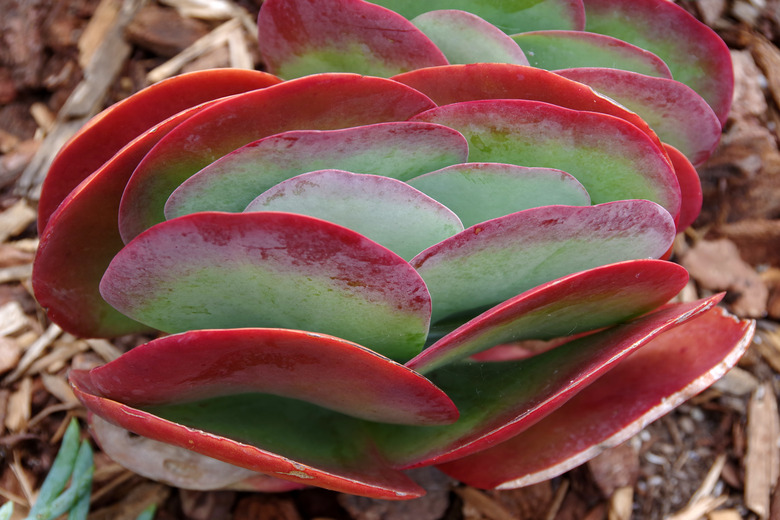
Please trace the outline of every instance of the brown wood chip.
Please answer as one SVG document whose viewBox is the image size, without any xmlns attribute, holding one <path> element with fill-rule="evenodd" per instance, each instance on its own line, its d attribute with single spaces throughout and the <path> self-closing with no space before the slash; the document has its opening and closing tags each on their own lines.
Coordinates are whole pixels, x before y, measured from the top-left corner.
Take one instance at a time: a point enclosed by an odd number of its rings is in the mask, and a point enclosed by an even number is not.
<svg viewBox="0 0 780 520">
<path fill-rule="evenodd" d="M 777 403 L 771 383 L 764 383 L 756 391 L 751 399 L 748 411 L 747 440 L 747 452 L 744 460 L 745 468 L 745 481 L 744 498 L 746 506 L 763 519 L 768 517 L 772 490 L 780 472 L 780 452 L 778 448 L 778 432 L 780 432 Z"/>
</svg>

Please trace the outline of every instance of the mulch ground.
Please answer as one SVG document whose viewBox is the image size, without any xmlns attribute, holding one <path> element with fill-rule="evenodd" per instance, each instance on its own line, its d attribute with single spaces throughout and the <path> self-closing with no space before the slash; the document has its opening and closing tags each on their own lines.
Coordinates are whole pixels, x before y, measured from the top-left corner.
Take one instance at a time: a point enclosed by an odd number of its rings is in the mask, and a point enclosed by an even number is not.
<svg viewBox="0 0 780 520">
<path fill-rule="evenodd" d="M 159 504 L 158 519 L 444 519 L 493 520 L 516 519 L 652 519 L 693 520 L 780 519 L 780 492 L 774 492 L 780 468 L 777 396 L 780 386 L 780 61 L 780 0 L 689 0 L 677 2 L 719 32 L 731 48 L 737 77 L 734 107 L 717 153 L 700 170 L 705 200 L 701 218 L 676 241 L 674 258 L 689 270 L 693 278 L 681 297 L 691 299 L 727 290 L 725 304 L 734 315 L 758 319 L 758 333 L 745 358 L 723 380 L 617 448 L 609 450 L 586 465 L 545 483 L 511 491 L 487 492 L 459 485 L 431 469 L 414 476 L 430 490 L 426 498 L 400 503 L 370 500 L 314 489 L 278 494 L 185 491 L 154 483 L 126 471 L 98 451 L 90 519 L 132 519 L 149 503 Z M 183 71 L 212 67 L 262 65 L 256 51 L 252 25 L 261 1 L 127 0 L 3 0 L 0 21 L 0 502 L 15 501 L 19 519 L 33 499 L 52 462 L 68 419 L 86 415 L 65 382 L 69 367 L 91 367 L 111 359 L 137 341 L 130 337 L 111 342 L 76 339 L 49 323 L 32 297 L 29 279 L 37 241 L 35 230 L 37 189 L 56 150 L 90 115 L 152 82 Z"/>
</svg>

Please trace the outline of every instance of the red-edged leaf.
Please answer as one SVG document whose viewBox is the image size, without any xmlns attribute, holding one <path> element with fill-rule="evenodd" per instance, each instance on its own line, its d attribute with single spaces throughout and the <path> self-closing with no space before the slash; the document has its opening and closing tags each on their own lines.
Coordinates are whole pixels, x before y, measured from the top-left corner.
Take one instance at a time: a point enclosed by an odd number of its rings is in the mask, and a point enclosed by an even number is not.
<svg viewBox="0 0 780 520">
<path fill-rule="evenodd" d="M 354 231 L 320 219 L 292 213 L 270 212 L 232 213 L 201 212 L 166 221 L 146 231 L 118 253 L 106 271 L 100 286 L 103 297 L 116 308 L 127 315 L 161 330 L 176 332 L 205 328 L 275 327 L 298 329 L 335 335 L 361 344 L 395 359 L 408 359 L 420 352 L 426 338 L 431 309 L 430 297 L 421 277 L 409 264 L 396 254 Z"/>
<path fill-rule="evenodd" d="M 445 366 L 430 373 L 428 378 L 450 396 L 460 411 L 460 419 L 452 425 L 427 427 L 423 429 L 401 426 L 377 425 L 375 434 L 388 458 L 399 467 L 411 467 L 445 462 L 466 456 L 513 437 L 547 416 L 635 351 L 663 332 L 683 323 L 714 306 L 720 299 L 721 295 L 701 301 L 668 306 L 632 321 L 569 342 L 530 358 L 517 361 L 457 363 Z M 548 319 L 556 320 L 554 312 Z"/>
<path fill-rule="evenodd" d="M 469 148 L 464 137 L 455 130 L 440 125 L 416 122 L 388 122 L 336 130 L 301 130 L 285 132 L 258 140 L 228 154 L 201 170 L 179 186 L 168 199 L 165 206 L 165 215 L 168 219 L 199 211 L 224 211 L 241 212 L 257 196 L 279 183 L 297 175 L 322 169 L 339 169 L 357 173 L 387 176 L 404 181 L 428 172 L 466 161 Z"/>
<path fill-rule="evenodd" d="M 145 437 L 188 449 L 230 464 L 300 484 L 317 486 L 348 493 L 386 499 L 410 499 L 423 495 L 425 491 L 399 471 L 391 469 L 377 453 L 358 420 L 296 401 L 269 396 L 264 400 L 257 396 L 243 396 L 199 402 L 188 409 L 160 410 L 172 415 L 188 415 L 192 422 L 204 422 L 204 426 L 178 424 L 154 414 L 102 397 L 94 387 L 87 372 L 73 371 L 70 376 L 70 381 L 76 395 L 89 410 L 113 424 Z M 222 436 L 218 430 L 227 429 L 234 437 Z M 278 451 L 290 452 L 288 457 Z"/>
<path fill-rule="evenodd" d="M 142 231 L 164 220 L 164 203 L 175 188 L 195 173 L 220 157 L 261 138 L 289 130 L 301 129 L 326 130 L 393 121 L 403 121 L 434 106 L 430 99 L 416 90 L 387 79 L 335 73 L 315 75 L 289 81 L 261 90 L 247 93 L 218 103 L 194 117 L 161 140 L 139 165 L 128 183 L 120 208 L 120 232 L 126 243 Z"/>
<path fill-rule="evenodd" d="M 673 2 L 662 0 L 585 0 L 586 20 L 586 30 L 612 36 L 631 43 L 654 53 L 666 62 L 676 80 L 683 82 L 699 93 L 712 107 L 723 125 L 732 102 L 733 82 L 733 71 L 729 49 L 716 33 Z"/>
<path fill-rule="evenodd" d="M 111 260 L 124 245 L 119 234 L 117 216 L 123 190 L 136 165 L 156 143 L 179 124 L 199 111 L 201 106 L 177 114 L 136 138 L 72 191 L 52 215 L 49 224 L 42 235 L 35 259 L 32 280 L 36 298 L 42 307 L 46 309 L 50 318 L 70 333 L 84 337 L 108 337 L 148 330 L 149 327 L 129 319 L 105 302 L 99 292 L 99 282 Z"/>
<path fill-rule="evenodd" d="M 660 149 L 661 144 L 656 135 L 639 116 L 605 97 L 598 94 L 587 86 L 542 69 L 517 65 L 497 63 L 483 63 L 481 64 L 453 65 L 416 70 L 393 77 L 397 81 L 408 85 L 427 95 L 438 105 L 443 105 L 466 101 L 490 99 L 523 99 L 540 101 L 579 111 L 601 112 L 626 120 L 647 134 Z"/>
<path fill-rule="evenodd" d="M 265 63 L 275 74 L 288 79 L 323 72 L 350 72 L 385 77 L 419 68 L 448 64 L 447 59 L 428 37 L 402 16 L 388 9 L 360 0 L 323 1 L 319 0 L 265 0 L 258 16 L 259 44 Z"/>
<path fill-rule="evenodd" d="M 739 321 L 718 307 L 694 319 L 661 334 L 543 420 L 508 441 L 479 453 L 444 464 L 439 468 L 452 476 L 471 485 L 488 488 L 511 488 L 528 485 L 554 477 L 592 458 L 606 448 L 620 444 L 638 432 L 652 421 L 665 414 L 721 377 L 735 364 L 750 343 L 755 325 L 749 321 Z"/>
<path fill-rule="evenodd" d="M 683 288 L 688 279 L 687 271 L 678 265 L 662 260 L 633 260 L 579 272 L 534 288 L 502 303 L 468 322 L 435 343 L 407 363 L 408 367 L 423 373 L 498 345 L 528 339 L 546 340 L 580 333 L 617 324 L 646 313 L 667 302 Z M 554 312 L 555 319 L 549 319 Z"/>
<path fill-rule="evenodd" d="M 437 107 L 417 115 L 412 120 L 438 123 L 457 130 L 466 137 L 469 144 L 469 162 L 499 162 L 524 166 L 554 168 L 570 173 L 584 186 L 594 204 L 626 199 L 646 199 L 660 204 L 675 218 L 680 211 L 680 192 L 675 174 L 663 149 L 657 146 L 647 135 L 625 120 L 607 114 L 573 110 L 543 102 L 515 99 L 491 99 L 487 100 L 456 103 Z"/>
<path fill-rule="evenodd" d="M 450 399 L 425 378 L 409 369 L 362 346 L 331 336 L 286 329 L 225 329 L 192 331 L 164 337 L 135 348 L 107 365 L 93 369 L 89 375 L 92 387 L 103 397 L 136 407 L 196 401 L 209 398 L 253 392 L 268 393 L 302 400 L 355 417 L 382 422 L 423 425 L 452 423 L 459 415 Z"/>
<path fill-rule="evenodd" d="M 377 175 L 358 174 L 340 170 L 319 170 L 294 177 L 276 185 L 252 201 L 244 211 L 280 211 L 307 215 L 329 221 L 353 230 L 389 249 L 408 261 L 425 249 L 462 231 L 464 227 L 456 214 L 439 202 L 399 180 Z"/>
<path fill-rule="evenodd" d="M 426 12 L 412 19 L 412 23 L 429 37 L 445 55 L 450 64 L 456 64 L 494 62 L 528 65 L 528 60 L 516 42 L 500 29 L 474 14 L 454 9 L 445 9 Z"/>
<path fill-rule="evenodd" d="M 279 78 L 263 72 L 238 69 L 214 69 L 184 74 L 159 82 L 113 105 L 94 118 L 74 136 L 58 154 L 50 168 L 42 188 L 39 204 L 38 230 L 41 236 L 51 214 L 72 190 L 132 140 L 152 127 L 179 112 L 211 100 L 251 90 L 263 88 L 281 82 Z"/>
<path fill-rule="evenodd" d="M 713 152 L 720 140 L 721 126 L 717 117 L 708 104 L 694 90 L 682 83 L 669 79 L 653 77 L 626 71 L 597 68 L 577 68 L 555 71 L 560 75 L 588 85 L 640 115 L 658 135 L 661 140 L 672 145 L 685 154 L 694 165 L 702 164 Z"/>
<path fill-rule="evenodd" d="M 433 323 L 446 319 L 470 318 L 481 312 L 540 284 L 587 269 L 625 260 L 661 257 L 671 245 L 675 234 L 673 219 L 662 207 L 646 200 L 627 200 L 592 206 L 546 206 L 522 211 L 475 225 L 423 251 L 411 261 L 425 281 L 433 301 Z"/>
</svg>

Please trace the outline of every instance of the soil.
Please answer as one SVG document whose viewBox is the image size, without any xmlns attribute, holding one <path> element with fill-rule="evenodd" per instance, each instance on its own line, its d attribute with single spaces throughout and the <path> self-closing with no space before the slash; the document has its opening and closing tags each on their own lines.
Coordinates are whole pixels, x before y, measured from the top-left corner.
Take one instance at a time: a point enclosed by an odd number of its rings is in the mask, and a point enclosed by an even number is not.
<svg viewBox="0 0 780 520">
<path fill-rule="evenodd" d="M 619 447 L 607 451 L 584 466 L 541 484 L 510 491 L 482 491 L 461 485 L 430 469 L 415 475 L 430 491 L 424 499 L 401 503 L 378 501 L 314 489 L 277 494 L 183 491 L 137 477 L 97 452 L 91 519 L 132 519 L 148 503 L 158 503 L 157 519 L 469 519 L 705 519 L 714 520 L 780 518 L 780 493 L 774 492 L 779 469 L 777 396 L 780 386 L 780 82 L 780 0 L 689 0 L 676 2 L 716 30 L 731 48 L 736 72 L 736 98 L 718 151 L 699 171 L 705 196 L 701 217 L 676 242 L 673 258 L 687 267 L 693 277 L 684 297 L 693 298 L 727 290 L 725 305 L 737 316 L 758 319 L 758 332 L 747 354 L 727 377 Z M 188 0 L 145 1 L 137 0 L 3 0 L 0 21 L 0 379 L 0 501 L 13 500 L 25 512 L 50 467 L 68 419 L 87 417 L 65 382 L 68 368 L 93 366 L 136 344 L 139 338 L 125 338 L 109 343 L 83 340 L 55 332 L 31 295 L 29 272 L 36 245 L 35 195 L 48 161 L 64 139 L 90 115 L 166 75 L 201 68 L 247 64 L 263 68 L 251 32 L 243 27 L 257 16 L 260 0 L 199 2 Z M 113 59 L 99 61 L 99 43 L 114 37 Z M 238 36 L 238 45 L 212 31 L 233 19 L 239 21 L 222 29 Z M 85 100 L 75 104 L 72 94 L 78 85 L 87 86 Z M 204 14 L 186 10 L 194 5 L 209 6 Z"/>
</svg>

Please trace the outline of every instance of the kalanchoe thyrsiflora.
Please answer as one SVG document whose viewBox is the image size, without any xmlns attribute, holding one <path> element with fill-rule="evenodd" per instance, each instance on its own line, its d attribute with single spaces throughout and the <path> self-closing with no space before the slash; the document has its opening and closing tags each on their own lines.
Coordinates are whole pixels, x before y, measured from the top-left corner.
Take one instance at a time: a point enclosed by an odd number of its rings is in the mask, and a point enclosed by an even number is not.
<svg viewBox="0 0 780 520">
<path fill-rule="evenodd" d="M 159 82 L 105 111 L 65 146 L 52 167 L 39 200 L 41 241 L 33 278 L 36 295 L 53 320 L 75 335 L 108 337 L 151 330 L 167 333 L 98 369 L 70 373 L 76 394 L 93 413 L 95 432 L 103 448 L 122 463 L 149 476 L 196 488 L 238 487 L 273 490 L 312 485 L 381 498 L 415 498 L 424 492 L 402 470 L 431 464 L 467 483 L 483 487 L 522 486 L 559 474 L 628 437 L 722 375 L 740 357 L 752 335 L 752 323 L 736 320 L 716 306 L 719 296 L 691 303 L 667 304 L 687 282 L 686 270 L 666 260 L 676 233 L 693 222 L 701 206 L 701 192 L 694 165 L 703 162 L 715 147 L 729 107 L 732 81 L 728 51 L 714 33 L 666 0 L 567 0 L 488 2 L 481 1 L 379 2 L 395 11 L 359 0 L 265 0 L 259 18 L 260 44 L 269 72 L 212 69 Z M 200 466 L 204 473 L 188 481 L 175 463 Z M 532 350 L 524 340 L 546 340 L 544 348 Z M 116 425 L 146 437 L 129 439 Z"/>
</svg>

